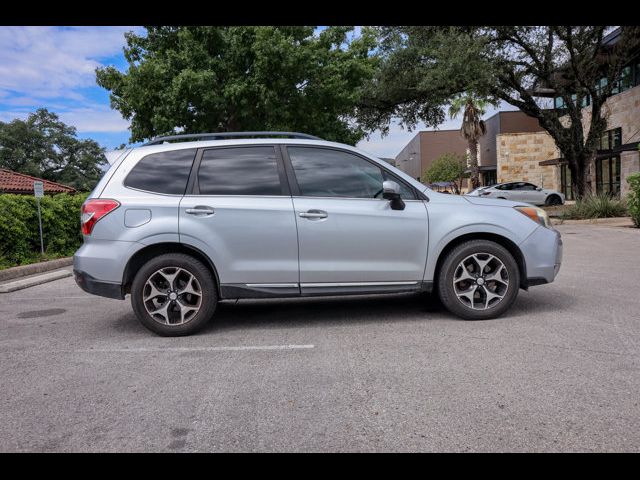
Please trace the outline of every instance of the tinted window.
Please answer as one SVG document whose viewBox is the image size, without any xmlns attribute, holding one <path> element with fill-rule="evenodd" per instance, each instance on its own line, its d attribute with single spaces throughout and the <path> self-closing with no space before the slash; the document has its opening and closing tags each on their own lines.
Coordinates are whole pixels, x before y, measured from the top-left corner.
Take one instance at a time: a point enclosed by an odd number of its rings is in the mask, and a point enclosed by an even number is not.
<svg viewBox="0 0 640 480">
<path fill-rule="evenodd" d="M 176 150 L 147 155 L 139 161 L 125 179 L 124 185 L 128 187 L 159 193 L 184 195 L 191 167 L 196 153 L 196 149 L 186 149 L 184 150 Z"/>
<path fill-rule="evenodd" d="M 537 187 L 535 185 L 528 183 L 523 183 L 519 190 L 523 190 L 532 191 L 536 190 Z"/>
<path fill-rule="evenodd" d="M 282 195 L 282 190 L 274 147 L 264 146 L 257 147 L 243 147 L 214 149 L 204 151 L 198 173 L 198 182 L 200 195 Z"/>
<path fill-rule="evenodd" d="M 399 184 L 401 189 L 401 196 L 406 199 L 415 199 L 413 191 L 398 179 L 374 164 L 356 155 L 347 152 L 329 149 L 301 147 L 289 147 L 288 151 L 298 184 L 302 195 L 307 196 L 363 198 L 382 198 L 382 185 L 384 180 L 392 180 Z"/>
</svg>

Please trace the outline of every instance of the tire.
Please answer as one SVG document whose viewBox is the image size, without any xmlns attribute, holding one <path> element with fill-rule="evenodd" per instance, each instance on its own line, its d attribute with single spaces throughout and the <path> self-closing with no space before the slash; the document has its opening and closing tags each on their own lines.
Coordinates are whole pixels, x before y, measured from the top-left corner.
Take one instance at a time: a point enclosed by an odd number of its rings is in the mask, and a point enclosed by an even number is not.
<svg viewBox="0 0 640 480">
<path fill-rule="evenodd" d="M 546 198 L 546 205 L 551 206 L 557 205 L 561 205 L 562 203 L 562 199 L 557 195 L 553 194 Z"/>
<path fill-rule="evenodd" d="M 131 303 L 137 318 L 147 329 L 161 336 L 183 336 L 192 334 L 203 328 L 212 317 L 216 309 L 218 297 L 215 281 L 211 272 L 203 263 L 188 255 L 179 253 L 162 254 L 150 260 L 141 267 L 134 278 L 131 289 Z M 157 309 L 158 313 L 152 315 Z"/>
<path fill-rule="evenodd" d="M 499 244 L 488 240 L 471 240 L 454 247 L 446 256 L 441 265 L 437 280 L 437 288 L 438 294 L 444 306 L 452 313 L 466 320 L 484 320 L 498 317 L 510 308 L 517 297 L 520 283 L 520 274 L 518 266 L 515 260 L 508 250 Z M 477 255 L 480 262 L 486 262 L 483 274 L 479 275 L 481 265 L 472 255 Z M 462 265 L 468 268 L 466 274 L 462 269 Z M 482 285 L 475 277 L 482 277 Z M 453 281 L 458 278 L 455 287 Z M 492 276 L 497 279 L 491 281 Z M 505 268 L 504 272 L 500 264 Z M 468 296 L 471 291 L 475 292 Z"/>
</svg>

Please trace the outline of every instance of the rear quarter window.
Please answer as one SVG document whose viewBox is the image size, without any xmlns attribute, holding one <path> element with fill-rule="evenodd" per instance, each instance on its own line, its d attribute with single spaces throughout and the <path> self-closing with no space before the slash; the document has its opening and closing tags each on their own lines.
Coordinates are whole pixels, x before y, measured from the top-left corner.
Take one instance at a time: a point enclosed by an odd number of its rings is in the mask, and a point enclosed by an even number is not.
<svg viewBox="0 0 640 480">
<path fill-rule="evenodd" d="M 196 154 L 196 149 L 185 149 L 156 153 L 145 156 L 137 163 L 125 179 L 124 184 L 127 187 L 156 193 L 184 195 L 191 168 Z"/>
</svg>

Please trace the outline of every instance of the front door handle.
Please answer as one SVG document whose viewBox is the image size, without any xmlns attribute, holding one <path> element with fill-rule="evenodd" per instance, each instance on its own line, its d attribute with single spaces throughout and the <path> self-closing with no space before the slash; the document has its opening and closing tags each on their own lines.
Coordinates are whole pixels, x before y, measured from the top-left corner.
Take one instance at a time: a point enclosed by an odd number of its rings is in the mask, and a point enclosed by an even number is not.
<svg viewBox="0 0 640 480">
<path fill-rule="evenodd" d="M 204 206 L 197 206 L 193 208 L 189 208 L 185 209 L 185 213 L 198 216 L 208 216 L 212 215 L 216 212 L 215 211 L 212 207 Z"/>
<path fill-rule="evenodd" d="M 314 219 L 318 219 L 327 218 L 328 216 L 327 212 L 320 210 L 309 210 L 306 212 L 300 212 L 299 215 L 300 217 L 305 218 Z"/>
</svg>

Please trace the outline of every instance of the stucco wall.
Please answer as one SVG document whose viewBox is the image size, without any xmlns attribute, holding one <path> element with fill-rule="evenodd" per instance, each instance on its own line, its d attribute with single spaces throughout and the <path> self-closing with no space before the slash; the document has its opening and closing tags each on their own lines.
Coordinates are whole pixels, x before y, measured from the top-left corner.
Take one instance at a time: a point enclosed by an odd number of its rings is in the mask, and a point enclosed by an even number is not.
<svg viewBox="0 0 640 480">
<path fill-rule="evenodd" d="M 395 158 L 395 166 L 408 174 L 414 178 L 421 176 L 421 151 L 420 132 L 418 132 Z"/>
</svg>

